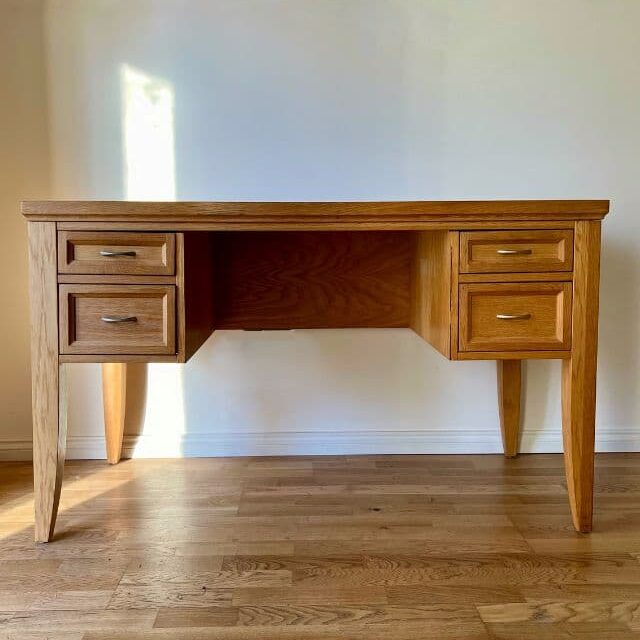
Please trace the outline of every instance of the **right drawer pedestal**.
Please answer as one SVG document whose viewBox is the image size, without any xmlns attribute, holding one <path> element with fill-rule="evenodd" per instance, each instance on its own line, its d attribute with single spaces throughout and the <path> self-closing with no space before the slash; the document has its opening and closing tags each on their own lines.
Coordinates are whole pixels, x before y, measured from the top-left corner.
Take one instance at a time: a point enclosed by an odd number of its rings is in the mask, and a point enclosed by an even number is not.
<svg viewBox="0 0 640 640">
<path fill-rule="evenodd" d="M 560 357 L 571 349 L 573 238 L 573 229 L 554 230 L 462 231 L 459 235 L 458 277 L 464 281 L 456 284 L 458 321 L 457 350 L 459 357 L 489 357 L 492 352 L 499 354 L 513 353 L 514 359 L 520 354 L 540 352 L 541 357 L 553 357 L 553 351 Z"/>
</svg>

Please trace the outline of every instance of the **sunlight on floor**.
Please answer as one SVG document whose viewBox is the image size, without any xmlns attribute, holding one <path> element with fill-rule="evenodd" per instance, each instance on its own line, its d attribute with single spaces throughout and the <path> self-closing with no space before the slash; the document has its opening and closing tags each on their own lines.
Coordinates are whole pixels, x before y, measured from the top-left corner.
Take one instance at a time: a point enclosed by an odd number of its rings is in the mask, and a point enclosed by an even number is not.
<svg viewBox="0 0 640 640">
<path fill-rule="evenodd" d="M 132 477 L 124 466 L 115 468 L 108 465 L 101 469 L 82 477 L 65 476 L 63 489 L 61 496 L 59 511 L 60 514 L 107 492 L 130 481 Z M 33 492 L 0 504 L 0 520 L 3 524 L 0 528 L 0 540 L 13 536 L 33 525 L 33 515 L 34 505 Z M 139 478 L 141 474 L 137 469 L 136 473 Z"/>
</svg>

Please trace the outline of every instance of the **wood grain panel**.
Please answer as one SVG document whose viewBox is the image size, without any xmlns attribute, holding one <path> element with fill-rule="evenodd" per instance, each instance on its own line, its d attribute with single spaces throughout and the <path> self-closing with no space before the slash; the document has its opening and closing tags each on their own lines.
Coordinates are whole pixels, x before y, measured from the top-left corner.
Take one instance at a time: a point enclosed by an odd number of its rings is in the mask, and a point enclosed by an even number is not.
<svg viewBox="0 0 640 640">
<path fill-rule="evenodd" d="M 532 273 L 459 273 L 458 280 L 459 283 L 472 283 L 476 282 L 483 283 L 516 282 L 571 282 L 573 278 L 572 272 L 534 272 Z"/>
<path fill-rule="evenodd" d="M 506 220 L 529 219 L 549 220 L 562 219 L 601 219 L 609 210 L 609 200 L 496 200 L 492 201 L 414 201 L 352 202 L 141 202 L 119 201 L 24 201 L 21 206 L 22 213 L 31 220 L 81 220 L 123 222 L 155 221 L 174 222 L 209 222 L 246 224 L 250 230 L 252 224 L 261 223 L 285 224 L 290 223 L 343 223 L 348 222 L 380 224 L 398 222 L 413 222 L 444 219 L 450 222 L 460 220 L 474 220 L 482 222 L 497 218 Z"/>
<path fill-rule="evenodd" d="M 409 325 L 410 278 L 412 233 L 340 232 L 310 233 L 306 232 L 260 233 L 216 233 L 214 266 L 215 280 L 214 298 L 216 327 L 220 329 L 265 329 L 375 327 L 405 327 Z"/>
<path fill-rule="evenodd" d="M 452 246 L 457 240 L 458 234 L 454 232 L 437 231 L 433 232 L 416 232 L 412 269 L 411 294 L 411 328 L 447 358 L 451 357 L 451 330 Z"/>
<path fill-rule="evenodd" d="M 523 230 L 519 231 L 485 231 L 463 232 L 460 236 L 460 271 L 464 273 L 503 272 L 520 272 L 571 271 L 573 260 L 573 232 L 569 230 Z"/>
<path fill-rule="evenodd" d="M 152 276 L 148 275 L 144 276 L 136 275 L 102 275 L 90 274 L 86 275 L 78 274 L 58 274 L 58 284 L 156 284 L 176 284 L 176 276 Z"/>
<path fill-rule="evenodd" d="M 409 218 L 405 220 L 393 220 L 383 219 L 364 222 L 357 218 L 346 218 L 335 221 L 306 221 L 302 219 L 251 222 L 221 221 L 214 217 L 187 221 L 169 219 L 144 221 L 87 221 L 86 219 L 57 222 L 58 230 L 79 231 L 112 230 L 125 227 L 129 231 L 164 231 L 169 227 L 174 231 L 304 231 L 385 231 L 452 230 L 477 230 L 479 226 L 477 218 L 461 219 L 450 219 L 446 216 L 417 220 Z M 496 217 L 482 221 L 482 228 L 499 230 L 512 229 L 574 229 L 575 221 L 569 218 L 541 220 L 517 218 L 513 219 Z"/>
<path fill-rule="evenodd" d="M 210 336 L 214 329 L 214 235 L 206 232 L 186 232 L 178 234 L 177 243 L 178 273 L 177 306 L 178 346 L 180 362 L 186 362 Z"/>
<path fill-rule="evenodd" d="M 570 358 L 571 351 L 567 350 L 537 350 L 531 351 L 511 350 L 509 351 L 473 351 L 465 352 L 459 351 L 456 355 L 456 360 L 493 360 L 504 359 L 508 360 L 517 359 L 560 359 L 562 360 Z"/>
<path fill-rule="evenodd" d="M 137 354 L 123 353 L 115 354 L 59 354 L 59 362 L 64 363 L 109 363 L 113 362 L 122 363 L 176 363 L 181 361 L 177 354 L 160 355 L 152 354 Z"/>
<path fill-rule="evenodd" d="M 571 335 L 571 285 L 567 283 L 515 283 L 511 284 L 460 284 L 460 329 L 459 342 L 461 351 L 554 350 L 566 350 L 570 347 Z M 512 319 L 497 316 L 517 316 Z"/>
<path fill-rule="evenodd" d="M 172 275 L 175 270 L 175 235 L 168 233 L 131 233 L 115 231 L 58 231 L 58 268 L 61 273 L 72 274 L 91 274 Z M 113 254 L 103 256 L 102 252 Z"/>
<path fill-rule="evenodd" d="M 134 285 L 59 285 L 60 303 L 60 351 L 65 354 L 175 354 L 175 287 L 169 286 Z M 130 322 L 105 322 L 102 318 L 108 317 L 133 318 Z"/>
</svg>

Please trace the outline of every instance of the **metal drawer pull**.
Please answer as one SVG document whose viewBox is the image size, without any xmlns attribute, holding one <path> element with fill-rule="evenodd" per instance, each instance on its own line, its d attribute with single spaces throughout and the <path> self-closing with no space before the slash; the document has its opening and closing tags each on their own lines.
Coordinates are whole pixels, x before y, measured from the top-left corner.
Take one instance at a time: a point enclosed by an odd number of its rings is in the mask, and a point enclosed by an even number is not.
<svg viewBox="0 0 640 640">
<path fill-rule="evenodd" d="M 528 255 L 532 254 L 532 249 L 498 249 L 496 254 L 503 255 Z"/>
<path fill-rule="evenodd" d="M 525 313 L 523 314 L 497 314 L 496 317 L 497 319 L 506 320 L 527 320 L 531 318 L 531 313 Z"/>
<path fill-rule="evenodd" d="M 129 251 L 117 251 L 101 250 L 100 255 L 104 257 L 133 257 L 137 256 L 136 251 L 131 250 Z"/>
<path fill-rule="evenodd" d="M 137 316 L 104 316 L 100 319 L 106 323 L 116 323 L 133 322 L 137 322 Z"/>
</svg>

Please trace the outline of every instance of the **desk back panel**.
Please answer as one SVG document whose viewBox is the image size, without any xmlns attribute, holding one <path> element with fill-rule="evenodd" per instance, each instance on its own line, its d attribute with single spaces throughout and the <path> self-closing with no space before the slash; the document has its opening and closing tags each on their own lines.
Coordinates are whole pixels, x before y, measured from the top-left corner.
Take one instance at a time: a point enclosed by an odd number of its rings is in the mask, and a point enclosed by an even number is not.
<svg viewBox="0 0 640 640">
<path fill-rule="evenodd" d="M 214 291 L 215 325 L 217 329 L 282 329 L 305 328 L 389 327 L 409 327 L 411 267 L 414 238 L 413 232 L 342 231 L 338 232 L 291 232 L 214 232 Z"/>
</svg>

